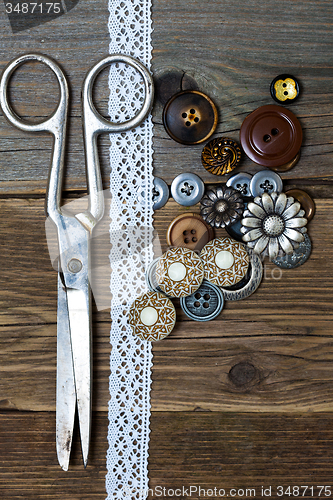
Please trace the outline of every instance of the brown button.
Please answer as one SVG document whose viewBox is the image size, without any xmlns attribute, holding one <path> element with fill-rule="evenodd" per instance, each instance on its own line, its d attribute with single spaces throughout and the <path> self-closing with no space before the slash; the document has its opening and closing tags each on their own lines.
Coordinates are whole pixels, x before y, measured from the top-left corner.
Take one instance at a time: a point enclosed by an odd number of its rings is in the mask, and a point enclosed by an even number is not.
<svg viewBox="0 0 333 500">
<path fill-rule="evenodd" d="M 210 137 L 216 128 L 218 120 L 218 113 L 216 107 L 209 97 L 201 92 L 192 90 L 193 91 L 183 91 L 173 96 L 166 104 L 163 111 L 163 123 L 166 130 L 172 139 L 180 143 L 188 145 L 201 143 Z"/>
<path fill-rule="evenodd" d="M 278 172 L 285 172 L 291 170 L 298 162 L 300 158 L 300 152 L 299 152 L 294 159 L 287 163 L 278 167 L 271 167 L 270 166 L 271 170 Z"/>
<path fill-rule="evenodd" d="M 197 213 L 186 213 L 178 216 L 172 221 L 168 228 L 166 237 L 168 246 L 183 247 L 193 250 L 200 250 L 210 241 L 214 238 L 214 229 L 206 223 Z"/>
<path fill-rule="evenodd" d="M 222 137 L 213 139 L 207 143 L 203 149 L 201 157 L 202 163 L 206 170 L 215 175 L 222 175 L 230 173 L 239 164 L 241 157 L 241 151 L 238 143 L 227 137 Z"/>
<path fill-rule="evenodd" d="M 295 188 L 297 189 L 292 189 L 285 192 L 287 196 L 295 198 L 301 205 L 305 212 L 305 216 L 308 220 L 309 221 L 313 218 L 315 211 L 315 205 L 313 200 L 310 196 L 309 194 L 302 190 Z"/>
<path fill-rule="evenodd" d="M 278 167 L 285 165 L 294 159 L 299 152 L 302 142 L 302 128 L 296 116 L 289 110 L 277 105 L 266 105 L 257 109 L 245 118 L 240 130 L 240 139 L 242 147 L 249 158 L 256 163 L 269 168 Z"/>
</svg>

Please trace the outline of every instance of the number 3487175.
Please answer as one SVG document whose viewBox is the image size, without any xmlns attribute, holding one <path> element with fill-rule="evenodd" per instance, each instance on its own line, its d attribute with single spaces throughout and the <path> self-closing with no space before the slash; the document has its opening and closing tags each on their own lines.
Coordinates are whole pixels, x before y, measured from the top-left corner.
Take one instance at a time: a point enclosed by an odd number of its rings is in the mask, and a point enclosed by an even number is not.
<svg viewBox="0 0 333 500">
<path fill-rule="evenodd" d="M 18 3 L 7 2 L 5 5 L 7 15 L 8 14 L 57 14 L 61 13 L 61 3 L 59 2 L 55 3 L 51 2 L 39 3 L 30 2 Z"/>
</svg>

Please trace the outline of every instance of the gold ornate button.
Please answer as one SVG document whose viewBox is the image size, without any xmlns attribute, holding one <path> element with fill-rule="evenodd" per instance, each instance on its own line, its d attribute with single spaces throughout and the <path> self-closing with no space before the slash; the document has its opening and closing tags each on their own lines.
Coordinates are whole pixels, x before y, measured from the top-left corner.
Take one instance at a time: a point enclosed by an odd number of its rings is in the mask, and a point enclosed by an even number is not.
<svg viewBox="0 0 333 500">
<path fill-rule="evenodd" d="M 276 102 L 283 104 L 288 104 L 298 98 L 300 90 L 298 82 L 296 78 L 287 74 L 283 74 L 276 77 L 271 83 L 270 89 L 271 95 Z"/>
<path fill-rule="evenodd" d="M 210 241 L 202 250 L 200 256 L 203 262 L 205 277 L 207 280 L 221 287 L 234 285 L 240 281 L 246 274 L 249 264 L 249 257 L 244 244 L 227 237 L 223 237 Z"/>
<path fill-rule="evenodd" d="M 232 139 L 225 137 L 213 139 L 206 144 L 202 151 L 201 158 L 203 166 L 211 173 L 217 175 L 224 175 L 230 173 L 239 164 L 241 157 L 241 152 L 239 144 Z"/>
<path fill-rule="evenodd" d="M 171 333 L 174 327 L 176 320 L 176 313 L 175 308 L 170 299 L 169 299 L 162 294 L 157 292 L 147 292 L 136 299 L 130 308 L 128 321 L 132 328 L 134 334 L 144 340 L 153 341 L 161 340 Z"/>
<path fill-rule="evenodd" d="M 183 297 L 193 294 L 200 286 L 204 277 L 204 272 L 202 262 L 199 256 L 193 251 L 189 249 L 181 247 L 177 247 L 169 250 L 162 255 L 157 264 L 155 274 L 158 285 L 164 293 L 171 297 Z"/>
</svg>

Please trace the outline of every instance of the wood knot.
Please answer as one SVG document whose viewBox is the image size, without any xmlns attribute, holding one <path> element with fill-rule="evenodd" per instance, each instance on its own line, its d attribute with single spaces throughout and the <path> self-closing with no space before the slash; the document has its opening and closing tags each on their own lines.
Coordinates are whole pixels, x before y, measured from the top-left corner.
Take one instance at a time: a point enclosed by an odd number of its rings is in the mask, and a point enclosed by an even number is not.
<svg viewBox="0 0 333 500">
<path fill-rule="evenodd" d="M 232 367 L 229 372 L 229 378 L 233 384 L 238 387 L 242 387 L 249 384 L 255 379 L 257 372 L 256 368 L 252 364 L 248 362 L 240 362 Z"/>
<path fill-rule="evenodd" d="M 155 88 L 156 96 L 159 102 L 164 106 L 169 99 L 175 94 L 181 91 L 188 90 L 198 90 L 198 86 L 196 82 L 193 78 L 182 71 L 174 69 L 167 72 L 158 77 L 155 81 Z"/>
</svg>

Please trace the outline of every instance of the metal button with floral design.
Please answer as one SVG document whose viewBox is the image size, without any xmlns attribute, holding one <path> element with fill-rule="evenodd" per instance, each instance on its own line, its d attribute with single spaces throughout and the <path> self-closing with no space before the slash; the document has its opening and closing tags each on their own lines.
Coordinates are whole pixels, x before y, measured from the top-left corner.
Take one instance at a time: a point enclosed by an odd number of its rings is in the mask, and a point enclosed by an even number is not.
<svg viewBox="0 0 333 500">
<path fill-rule="evenodd" d="M 132 328 L 134 334 L 144 340 L 153 341 L 161 340 L 171 333 L 175 325 L 176 319 L 176 313 L 175 308 L 170 299 L 166 297 L 162 294 L 157 292 L 147 292 L 136 299 L 130 308 L 129 312 L 128 321 Z"/>
<path fill-rule="evenodd" d="M 254 201 L 249 203 L 242 220 L 243 241 L 258 254 L 268 255 L 271 260 L 275 259 L 279 255 L 288 254 L 292 254 L 294 250 L 304 239 L 304 234 L 307 230 L 306 226 L 307 220 L 299 202 L 295 202 L 293 197 L 287 197 L 285 193 L 263 193 L 263 195 L 255 198 Z"/>
<path fill-rule="evenodd" d="M 288 109 L 275 105 L 267 105 L 259 108 L 246 117 L 241 126 L 240 133 L 240 141 L 244 151 L 251 160 L 260 165 L 270 168 L 278 167 L 286 164 L 294 159 L 300 150 L 302 142 L 302 129 L 300 123 L 294 114 Z"/>
<path fill-rule="evenodd" d="M 294 77 L 288 74 L 281 74 L 273 79 L 270 86 L 270 90 L 272 98 L 277 102 L 281 104 L 288 104 L 294 101 L 298 98 L 300 91 L 298 80 Z"/>
<path fill-rule="evenodd" d="M 239 282 L 246 275 L 249 264 L 249 256 L 244 244 L 236 241 L 228 237 L 223 237 L 210 241 L 201 251 L 200 256 L 203 262 L 205 277 L 208 281 L 221 287 L 233 285 Z"/>
<path fill-rule="evenodd" d="M 182 173 L 177 176 L 172 182 L 171 187 L 171 194 L 175 201 L 179 204 L 185 206 L 192 206 L 200 201 L 204 194 L 205 188 L 204 183 L 200 177 L 193 173 Z"/>
<path fill-rule="evenodd" d="M 229 225 L 225 226 L 225 229 L 229 236 L 236 240 L 240 242 L 243 242 L 243 233 L 241 232 L 242 222 L 241 224 L 241 219 L 240 219 Z M 248 209 L 247 208 L 248 203 L 254 199 L 252 198 L 245 198 L 244 201 L 244 210 Z"/>
<path fill-rule="evenodd" d="M 182 309 L 188 317 L 196 321 L 210 321 L 219 315 L 223 308 L 224 304 L 224 299 L 222 290 L 212 283 L 206 280 L 204 280 L 201 286 L 194 294 L 180 299 L 180 304 Z"/>
<path fill-rule="evenodd" d="M 200 212 L 202 217 L 207 223 L 216 228 L 223 227 L 236 221 L 242 217 L 244 206 L 242 195 L 237 190 L 232 187 L 227 187 L 223 185 L 217 185 L 207 190 L 201 201 L 201 208 Z"/>
<path fill-rule="evenodd" d="M 222 137 L 213 139 L 205 145 L 202 151 L 201 158 L 204 168 L 214 175 L 224 175 L 229 173 L 236 168 L 240 161 L 241 157 L 241 149 L 237 142 L 227 137 Z"/>
<path fill-rule="evenodd" d="M 184 297 L 193 293 L 199 288 L 203 280 L 204 276 L 203 264 L 197 253 L 187 248 L 178 247 L 170 249 L 161 256 L 157 264 L 155 274 L 158 285 L 162 291 L 171 297 Z"/>
<path fill-rule="evenodd" d="M 248 252 L 250 260 L 249 267 L 247 272 L 243 279 L 236 284 L 229 287 L 223 287 L 223 292 L 225 300 L 230 301 L 236 301 L 244 299 L 248 297 L 254 293 L 257 289 L 262 281 L 263 273 L 263 267 L 262 262 L 260 256 L 256 254 L 250 249 L 248 249 Z"/>
<path fill-rule="evenodd" d="M 168 228 L 166 236 L 167 243 L 169 246 L 184 247 L 194 250 L 201 250 L 206 243 L 214 238 L 214 229 L 202 219 L 198 213 L 185 213 L 176 217 L 171 223 Z"/>
<path fill-rule="evenodd" d="M 300 266 L 305 263 L 308 259 L 311 253 L 312 246 L 311 241 L 307 233 L 304 233 L 304 241 L 299 244 L 298 248 L 296 248 L 292 254 L 279 256 L 271 261 L 281 268 L 286 269 L 292 269 Z"/>
<path fill-rule="evenodd" d="M 164 126 L 167 132 L 171 138 L 178 142 L 186 145 L 190 145 L 202 143 L 212 135 L 216 128 L 218 121 L 218 112 L 216 106 L 208 96 L 201 92 L 194 90 L 188 90 L 176 94 L 167 102 L 164 108 L 162 117 Z"/>
</svg>

